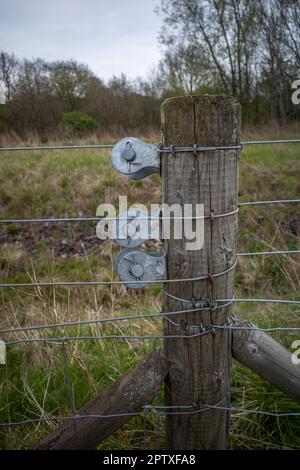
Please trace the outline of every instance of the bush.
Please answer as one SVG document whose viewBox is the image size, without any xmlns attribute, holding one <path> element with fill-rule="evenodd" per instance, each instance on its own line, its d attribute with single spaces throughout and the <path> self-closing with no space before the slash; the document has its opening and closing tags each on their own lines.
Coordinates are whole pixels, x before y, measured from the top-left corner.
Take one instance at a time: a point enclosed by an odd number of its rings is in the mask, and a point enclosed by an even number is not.
<svg viewBox="0 0 300 470">
<path fill-rule="evenodd" d="M 93 131 L 99 128 L 99 122 L 95 119 L 79 111 L 74 111 L 63 114 L 61 121 L 59 125 L 60 130 L 66 133 L 70 134 L 83 135 Z"/>
<path fill-rule="evenodd" d="M 0 104 L 0 132 L 6 130 L 8 126 L 7 119 L 7 112 L 6 105 L 4 104 Z"/>
</svg>

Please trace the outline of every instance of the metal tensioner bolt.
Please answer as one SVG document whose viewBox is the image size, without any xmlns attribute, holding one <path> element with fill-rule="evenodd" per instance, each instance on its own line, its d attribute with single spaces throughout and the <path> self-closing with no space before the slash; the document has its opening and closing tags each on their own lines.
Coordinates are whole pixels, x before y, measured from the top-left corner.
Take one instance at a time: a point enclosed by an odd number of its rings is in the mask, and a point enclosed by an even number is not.
<svg viewBox="0 0 300 470">
<path fill-rule="evenodd" d="M 166 255 L 165 251 L 162 247 L 159 252 L 152 253 L 148 253 L 138 249 L 130 248 L 120 252 L 116 257 L 115 262 L 115 269 L 120 279 L 127 287 L 134 288 L 141 288 L 146 286 L 150 282 L 166 279 Z"/>
<path fill-rule="evenodd" d="M 125 160 L 129 162 L 133 161 L 134 160 L 136 156 L 136 152 L 134 150 L 130 141 L 126 141 L 125 145 L 121 152 L 121 157 Z"/>
<path fill-rule="evenodd" d="M 160 172 L 160 154 L 159 145 L 148 144 L 134 137 L 129 137 L 119 141 L 114 147 L 112 151 L 112 165 L 120 172 L 132 179 L 141 179 L 150 174 Z"/>
</svg>

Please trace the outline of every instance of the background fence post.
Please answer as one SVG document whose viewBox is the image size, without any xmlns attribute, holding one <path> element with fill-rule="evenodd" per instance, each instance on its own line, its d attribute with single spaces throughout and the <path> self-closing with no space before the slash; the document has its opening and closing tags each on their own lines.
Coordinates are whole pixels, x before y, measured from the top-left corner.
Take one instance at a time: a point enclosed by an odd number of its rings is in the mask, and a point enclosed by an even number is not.
<svg viewBox="0 0 300 470">
<path fill-rule="evenodd" d="M 195 405 L 205 404 L 227 406 L 230 402 L 229 392 L 231 353 L 229 332 L 221 329 L 190 339 L 165 340 L 164 352 L 171 365 L 169 374 L 166 381 L 166 404 L 170 406 Z M 224 150 L 226 151 L 200 152 L 196 157 L 191 153 L 162 154 L 162 170 L 163 202 L 169 204 L 179 203 L 182 207 L 185 203 L 204 204 L 205 215 L 228 213 L 237 208 L 238 185 L 238 168 L 239 150 Z M 240 144 L 240 107 L 231 97 L 202 95 L 173 98 L 166 100 L 162 106 L 162 131 L 163 145 L 168 146 L 232 146 Z M 200 250 L 187 251 L 184 238 L 180 240 L 171 239 L 166 241 L 168 278 L 185 278 L 209 275 L 224 271 L 234 265 L 236 257 L 237 214 L 225 217 L 205 219 L 204 247 Z M 228 411 L 210 410 L 197 413 L 167 415 L 167 444 L 169 449 L 226 449 L 230 416 Z M 227 274 L 195 282 L 182 282 L 166 284 L 168 292 L 178 297 L 188 299 L 209 299 L 232 298 L 234 285 L 234 269 Z M 186 324 L 207 326 L 211 324 L 225 324 L 230 314 L 231 306 L 226 308 L 205 310 L 182 314 L 171 319 L 183 324 L 183 328 L 179 328 L 164 320 L 164 335 L 194 334 L 198 331 Z M 193 304 L 171 299 L 164 293 L 163 310 L 168 311 L 191 309 Z"/>
</svg>

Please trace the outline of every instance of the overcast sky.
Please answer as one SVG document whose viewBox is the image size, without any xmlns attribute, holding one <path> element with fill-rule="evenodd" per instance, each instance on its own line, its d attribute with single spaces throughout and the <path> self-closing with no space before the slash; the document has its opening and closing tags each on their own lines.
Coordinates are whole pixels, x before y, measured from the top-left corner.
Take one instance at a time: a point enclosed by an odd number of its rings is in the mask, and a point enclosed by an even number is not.
<svg viewBox="0 0 300 470">
<path fill-rule="evenodd" d="M 114 74 L 119 75 L 123 72 L 131 78 L 141 75 L 145 76 L 150 72 L 151 66 L 157 64 L 159 57 L 159 50 L 157 38 L 160 25 L 160 18 L 153 11 L 159 0 L 0 0 L 0 49 L 10 53 L 14 53 L 20 57 L 33 58 L 40 57 L 51 60 L 73 58 L 88 65 L 101 78 L 107 79 Z"/>
</svg>

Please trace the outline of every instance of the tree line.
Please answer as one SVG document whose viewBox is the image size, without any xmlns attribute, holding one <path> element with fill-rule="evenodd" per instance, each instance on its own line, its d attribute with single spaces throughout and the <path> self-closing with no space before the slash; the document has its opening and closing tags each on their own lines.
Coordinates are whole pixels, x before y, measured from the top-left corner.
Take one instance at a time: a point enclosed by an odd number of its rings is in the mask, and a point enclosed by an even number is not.
<svg viewBox="0 0 300 470">
<path fill-rule="evenodd" d="M 46 139 L 55 133 L 64 133 L 69 130 L 84 133 L 92 128 L 98 128 L 100 132 L 112 132 L 117 133 L 129 129 L 140 128 L 142 131 L 152 127 L 157 128 L 159 119 L 159 107 L 157 98 L 150 88 L 150 84 L 140 79 L 133 81 L 128 80 L 125 75 L 114 77 L 106 84 L 85 65 L 74 60 L 50 62 L 42 59 L 19 59 L 15 55 L 0 51 L 0 82 L 2 86 L 2 103 L 0 107 L 0 132 L 13 131 L 23 137 L 29 132 L 36 132 L 42 139 Z"/>
<path fill-rule="evenodd" d="M 150 128 L 158 129 L 160 121 L 159 106 L 166 97 L 188 93 L 223 93 L 233 95 L 242 105 L 244 123 L 256 124 L 276 120 L 284 123 L 291 119 L 300 119 L 300 109 L 291 102 L 292 82 L 300 78 L 300 0 L 171 0 L 161 0 L 157 11 L 163 21 L 158 41 L 162 47 L 162 59 L 147 79 L 130 80 L 124 75 L 112 77 L 107 83 L 98 77 L 85 65 L 74 60 L 49 62 L 43 59 L 22 59 L 4 51 L 0 52 L 0 89 L 1 95 L 0 116 L 0 132 L 12 131 L 23 137 L 29 132 L 36 132 L 43 140 L 55 133 L 84 133 L 97 129 L 101 132 L 121 133 L 138 128 L 142 132 Z"/>
<path fill-rule="evenodd" d="M 163 25 L 160 35 L 160 42 L 164 48 L 164 56 L 160 65 L 163 76 L 167 78 L 169 87 L 190 93 L 207 91 L 215 93 L 219 92 L 234 95 L 242 105 L 244 121 L 253 123 L 278 119 L 283 122 L 293 117 L 300 117 L 299 108 L 295 109 L 291 100 L 291 88 L 293 81 L 300 78 L 300 0 L 171 0 L 161 0 L 158 10 L 163 20 Z"/>
</svg>

